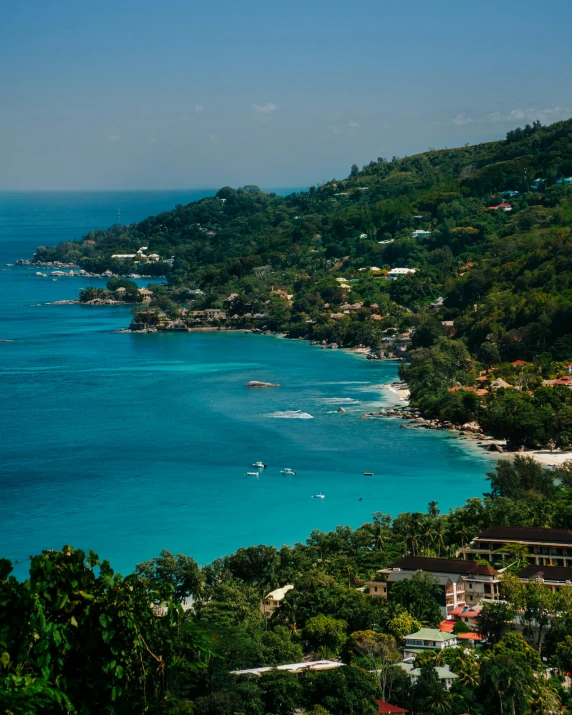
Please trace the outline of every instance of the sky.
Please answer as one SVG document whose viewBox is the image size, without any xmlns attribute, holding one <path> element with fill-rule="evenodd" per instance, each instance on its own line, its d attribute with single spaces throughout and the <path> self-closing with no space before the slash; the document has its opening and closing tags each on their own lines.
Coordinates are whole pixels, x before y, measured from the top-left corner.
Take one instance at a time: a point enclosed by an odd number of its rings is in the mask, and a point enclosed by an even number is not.
<svg viewBox="0 0 572 715">
<path fill-rule="evenodd" d="M 503 138 L 508 130 L 536 119 L 548 124 L 572 116 L 572 47 L 569 36 L 572 19 L 571 0 L 522 0 L 518 3 L 447 0 L 291 0 L 279 3 L 266 0 L 100 0 L 91 3 L 74 0 L 24 0 L 4 4 L 0 26 L 0 190 L 63 189 L 163 189 L 255 185 L 303 187 L 348 175 L 351 164 L 363 165 L 374 159 Z"/>
</svg>

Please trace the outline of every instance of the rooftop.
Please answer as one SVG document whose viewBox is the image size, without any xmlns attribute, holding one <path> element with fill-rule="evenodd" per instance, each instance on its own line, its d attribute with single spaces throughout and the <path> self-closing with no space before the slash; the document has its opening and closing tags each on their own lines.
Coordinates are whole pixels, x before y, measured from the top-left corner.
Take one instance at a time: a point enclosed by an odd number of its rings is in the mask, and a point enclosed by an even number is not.
<svg viewBox="0 0 572 715">
<path fill-rule="evenodd" d="M 422 628 L 415 633 L 405 636 L 405 640 L 424 640 L 444 642 L 456 638 L 454 634 L 442 632 L 438 629 Z"/>
<path fill-rule="evenodd" d="M 459 559 L 445 559 L 429 557 L 421 557 L 405 556 L 394 562 L 390 568 L 395 569 L 416 571 L 421 570 L 429 572 L 438 572 L 465 575 L 477 575 L 496 576 L 496 570 L 489 566 Z"/>
<path fill-rule="evenodd" d="M 478 632 L 474 631 L 467 632 L 456 634 L 457 640 L 465 640 L 482 641 L 482 636 Z M 439 630 L 445 633 L 452 633 L 456 622 L 449 620 L 443 620 L 439 626 Z"/>
<path fill-rule="evenodd" d="M 293 673 L 300 673 L 306 671 L 318 671 L 329 670 L 344 666 L 345 664 L 341 662 L 326 660 L 320 660 L 281 665 L 277 666 L 276 670 L 285 671 Z M 274 666 L 270 667 L 263 667 L 234 671 L 230 672 L 234 675 L 261 675 L 274 669 Z"/>
<path fill-rule="evenodd" d="M 395 705 L 379 700 L 375 701 L 379 708 L 379 715 L 391 715 L 395 714 L 408 713 L 409 711 L 405 709 Z"/>
<path fill-rule="evenodd" d="M 448 665 L 443 667 L 439 666 L 435 668 L 437 676 L 440 680 L 449 679 L 455 679 L 459 677 L 451 671 Z M 415 668 L 409 671 L 411 676 L 418 677 L 421 675 L 421 668 Z"/>
<path fill-rule="evenodd" d="M 278 601 L 282 600 L 288 591 L 294 589 L 294 585 L 287 585 L 276 589 L 271 592 L 265 596 L 265 599 Z"/>
<path fill-rule="evenodd" d="M 480 606 L 473 606 L 461 605 L 453 609 L 448 614 L 457 617 L 472 618 L 476 618 L 480 613 L 482 609 Z"/>
<path fill-rule="evenodd" d="M 521 579 L 530 579 L 541 578 L 547 581 L 568 582 L 572 582 L 572 568 L 556 566 L 545 566 L 529 565 L 518 572 L 517 576 Z"/>
<path fill-rule="evenodd" d="M 572 544 L 572 531 L 565 529 L 556 529 L 529 527 L 489 527 L 479 534 L 476 538 L 480 540 L 492 539 L 497 540 L 522 541 L 560 543 L 568 543 Z"/>
</svg>

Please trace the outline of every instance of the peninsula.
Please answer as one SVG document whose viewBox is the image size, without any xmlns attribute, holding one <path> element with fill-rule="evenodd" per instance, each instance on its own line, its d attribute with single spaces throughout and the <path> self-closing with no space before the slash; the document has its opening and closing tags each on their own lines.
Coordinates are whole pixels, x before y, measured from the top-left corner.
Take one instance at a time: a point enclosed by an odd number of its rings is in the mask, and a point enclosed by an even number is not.
<svg viewBox="0 0 572 715">
<path fill-rule="evenodd" d="M 255 187 L 222 188 L 216 195 L 130 225 L 91 232 L 80 240 L 36 249 L 35 262 L 74 264 L 91 274 L 166 276 L 166 285 L 152 284 L 141 292 L 132 282 L 82 292 L 83 302 L 120 301 L 135 302 L 132 329 L 143 331 L 231 327 L 283 333 L 337 347 L 366 346 L 372 358 L 404 358 L 400 373 L 411 389 L 411 402 L 423 417 L 459 425 L 475 422 L 492 436 L 508 439 L 510 447 L 570 448 L 572 441 L 572 119 L 545 127 L 538 122 L 508 132 L 506 140 L 388 160 L 380 157 L 361 168 L 352 166 L 349 176 L 283 198 Z"/>
</svg>

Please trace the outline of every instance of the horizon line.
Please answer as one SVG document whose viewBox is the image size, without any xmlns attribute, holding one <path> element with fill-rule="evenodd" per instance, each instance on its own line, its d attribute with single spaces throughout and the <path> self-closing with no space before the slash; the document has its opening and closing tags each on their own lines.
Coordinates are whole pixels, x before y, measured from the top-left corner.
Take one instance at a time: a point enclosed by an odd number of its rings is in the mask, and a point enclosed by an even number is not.
<svg viewBox="0 0 572 715">
<path fill-rule="evenodd" d="M 176 188 L 166 188 L 118 189 L 114 188 L 96 189 L 70 189 L 64 188 L 52 189 L 44 188 L 22 189 L 0 189 L 0 193 L 28 193 L 49 192 L 54 193 L 58 192 L 75 193 L 119 192 L 159 192 L 182 191 L 219 191 L 222 187 L 201 187 L 195 188 L 180 187 Z M 293 185 L 260 186 L 261 191 L 268 191 L 274 189 L 292 188 L 301 190 L 308 189 L 315 184 Z M 242 188 L 249 185 L 247 184 L 229 188 Z"/>
</svg>

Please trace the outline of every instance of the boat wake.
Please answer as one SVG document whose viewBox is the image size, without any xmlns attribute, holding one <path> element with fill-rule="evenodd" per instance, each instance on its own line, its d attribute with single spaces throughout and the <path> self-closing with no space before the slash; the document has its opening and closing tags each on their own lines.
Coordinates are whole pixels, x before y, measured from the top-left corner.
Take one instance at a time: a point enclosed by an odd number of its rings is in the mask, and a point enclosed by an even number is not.
<svg viewBox="0 0 572 715">
<path fill-rule="evenodd" d="M 288 411 L 279 411 L 266 415 L 270 418 L 279 419 L 313 419 L 313 416 L 306 412 L 299 410 L 290 410 Z"/>
</svg>

